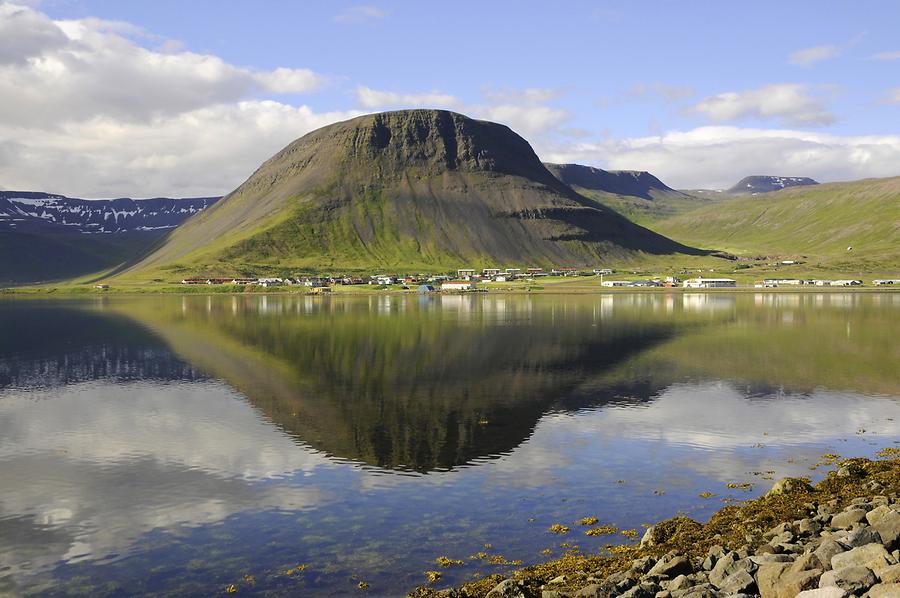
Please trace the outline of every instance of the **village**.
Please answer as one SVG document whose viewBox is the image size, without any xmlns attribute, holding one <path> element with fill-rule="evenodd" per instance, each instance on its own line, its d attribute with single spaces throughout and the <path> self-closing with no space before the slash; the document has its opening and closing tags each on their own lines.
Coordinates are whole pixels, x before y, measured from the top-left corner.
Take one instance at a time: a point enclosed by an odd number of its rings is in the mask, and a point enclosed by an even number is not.
<svg viewBox="0 0 900 598">
<path fill-rule="evenodd" d="M 731 278 L 711 277 L 697 277 L 681 279 L 674 276 L 613 280 L 604 278 L 613 274 L 614 270 L 608 268 L 582 269 L 566 267 L 548 269 L 533 267 L 529 268 L 483 268 L 480 273 L 475 268 L 462 268 L 443 274 L 401 274 L 341 275 L 334 276 L 326 275 L 310 276 L 245 278 L 235 277 L 200 277 L 186 278 L 181 281 L 181 285 L 217 285 L 273 287 L 297 286 L 305 288 L 311 294 L 329 293 L 336 286 L 370 285 L 382 289 L 397 286 L 404 290 L 414 290 L 422 293 L 443 292 L 487 292 L 487 283 L 503 283 L 515 281 L 537 281 L 550 277 L 597 277 L 602 288 L 740 288 L 737 280 Z M 866 285 L 862 279 L 825 279 L 775 278 L 755 281 L 752 288 L 769 288 L 810 286 L 821 287 L 857 287 Z M 900 279 L 875 279 L 870 282 L 875 286 L 900 285 Z"/>
</svg>

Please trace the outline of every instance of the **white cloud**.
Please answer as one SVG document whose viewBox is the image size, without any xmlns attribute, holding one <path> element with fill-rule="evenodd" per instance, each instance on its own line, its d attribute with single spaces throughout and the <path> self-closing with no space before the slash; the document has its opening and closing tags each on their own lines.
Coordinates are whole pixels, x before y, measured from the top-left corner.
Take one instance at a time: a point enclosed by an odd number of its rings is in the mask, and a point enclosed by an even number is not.
<svg viewBox="0 0 900 598">
<path fill-rule="evenodd" d="M 461 106 L 461 101 L 454 96 L 437 91 L 422 93 L 402 93 L 376 90 L 361 85 L 356 88 L 357 101 L 364 107 L 373 109 L 389 107 L 402 108 L 422 107 L 427 108 L 453 108 Z"/>
<path fill-rule="evenodd" d="M 711 120 L 717 122 L 750 119 L 778 118 L 791 125 L 824 125 L 835 121 L 834 116 L 823 105 L 820 99 L 811 95 L 809 86 L 801 84 L 782 83 L 769 85 L 756 89 L 721 93 L 704 99 L 693 107 L 694 111 L 704 114 Z"/>
<path fill-rule="evenodd" d="M 900 60 L 900 51 L 889 51 L 885 52 L 881 52 L 873 55 L 869 58 L 873 60 L 887 61 Z"/>
<path fill-rule="evenodd" d="M 890 103 L 900 103 L 900 87 L 899 87 L 888 90 L 886 102 Z"/>
<path fill-rule="evenodd" d="M 838 56 L 840 53 L 840 47 L 833 45 L 822 45 L 798 50 L 789 55 L 788 63 L 799 66 L 811 66 L 819 62 Z"/>
<path fill-rule="evenodd" d="M 388 14 L 383 10 L 371 5 L 358 5 L 349 7 L 333 17 L 333 21 L 340 22 L 356 23 L 380 20 Z"/>
<path fill-rule="evenodd" d="M 326 84 L 323 76 L 303 67 L 256 70 L 228 63 L 217 56 L 184 51 L 177 45 L 159 43 L 160 51 L 145 48 L 134 40 L 157 39 L 131 24 L 90 19 L 57 22 L 30 8 L 0 3 L 0 97 L 4 98 L 0 119 L 0 179 L 6 188 L 45 190 L 85 196 L 220 194 L 234 188 L 261 162 L 290 141 L 317 127 L 353 116 L 359 112 L 316 113 L 306 106 L 298 107 L 263 99 L 264 94 L 294 94 L 314 91 Z"/>
<path fill-rule="evenodd" d="M 566 110 L 546 106 L 532 105 L 501 104 L 473 107 L 472 114 L 476 117 L 497 122 L 508 126 L 513 130 L 532 141 L 531 137 L 545 134 L 550 132 L 568 119 L 569 115 Z"/>
<path fill-rule="evenodd" d="M 900 135 L 864 136 L 843 136 L 782 129 L 756 129 L 727 126 L 709 126 L 686 131 L 671 131 L 659 136 L 606 140 L 601 142 L 538 146 L 538 152 L 544 160 L 555 162 L 580 162 L 612 169 L 631 169 L 648 170 L 670 185 L 679 188 L 727 188 L 742 176 L 752 173 L 811 177 L 821 181 L 849 180 L 870 177 L 900 176 Z"/>
<path fill-rule="evenodd" d="M 375 90 L 365 86 L 359 86 L 356 91 L 357 99 L 362 106 L 372 109 L 421 107 L 426 108 L 443 108 L 461 111 L 472 117 L 494 121 L 504 124 L 527 138 L 542 135 L 552 131 L 568 119 L 569 115 L 566 110 L 543 105 L 543 102 L 556 97 L 561 93 L 557 90 L 534 88 L 518 90 L 508 88 L 498 91 L 485 90 L 484 94 L 488 102 L 469 104 L 454 96 L 437 91 L 422 93 L 403 93 Z"/>
</svg>

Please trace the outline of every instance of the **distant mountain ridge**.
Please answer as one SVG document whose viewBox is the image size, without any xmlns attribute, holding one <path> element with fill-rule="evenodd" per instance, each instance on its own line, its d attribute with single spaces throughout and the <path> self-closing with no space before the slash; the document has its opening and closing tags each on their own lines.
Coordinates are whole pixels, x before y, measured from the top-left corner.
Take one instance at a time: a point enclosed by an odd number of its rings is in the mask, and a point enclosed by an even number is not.
<svg viewBox="0 0 900 598">
<path fill-rule="evenodd" d="M 90 234 L 119 233 L 156 230 L 163 231 L 177 227 L 188 218 L 214 204 L 220 197 L 187 198 L 183 199 L 163 198 L 137 199 L 125 198 L 98 200 L 89 200 L 39 192 L 0 191 L 0 231 L 6 230 L 50 232 L 54 230 Z"/>
<path fill-rule="evenodd" d="M 790 187 L 813 185 L 820 184 L 813 179 L 806 177 L 788 177 L 765 175 L 754 175 L 745 177 L 726 192 L 735 194 L 760 193 L 765 193 L 779 190 Z"/>
<path fill-rule="evenodd" d="M 646 171 L 620 170 L 605 170 L 589 166 L 570 163 L 566 164 L 544 163 L 547 168 L 560 180 L 568 185 L 598 191 L 628 196 L 633 196 L 651 200 L 660 193 L 681 193 L 664 184 L 660 179 Z"/>
</svg>

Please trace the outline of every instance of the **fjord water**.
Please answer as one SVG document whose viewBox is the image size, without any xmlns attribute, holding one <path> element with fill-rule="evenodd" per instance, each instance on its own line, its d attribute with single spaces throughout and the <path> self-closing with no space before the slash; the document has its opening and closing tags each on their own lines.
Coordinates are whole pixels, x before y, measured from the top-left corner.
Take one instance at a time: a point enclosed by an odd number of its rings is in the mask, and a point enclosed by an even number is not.
<svg viewBox="0 0 900 598">
<path fill-rule="evenodd" d="M 730 499 L 756 496 L 782 475 L 822 476 L 821 454 L 868 455 L 897 443 L 900 418 L 900 293 L 649 293 L 572 296 L 417 296 L 315 297 L 283 295 L 111 297 L 63 300 L 8 299 L 0 301 L 0 595 L 217 595 L 234 583 L 239 594 L 337 596 L 356 593 L 358 581 L 368 582 L 367 595 L 394 596 L 426 581 L 425 570 L 443 570 L 441 585 L 511 568 L 467 557 L 481 551 L 528 563 L 561 554 L 563 541 L 593 552 L 626 536 L 587 537 L 574 521 L 587 515 L 627 530 L 681 512 L 702 520 Z M 433 562 L 438 555 L 466 561 L 464 566 L 442 569 Z M 565 537 L 547 532 L 554 522 L 573 528 Z M 748 481 L 753 489 L 726 487 Z"/>
</svg>

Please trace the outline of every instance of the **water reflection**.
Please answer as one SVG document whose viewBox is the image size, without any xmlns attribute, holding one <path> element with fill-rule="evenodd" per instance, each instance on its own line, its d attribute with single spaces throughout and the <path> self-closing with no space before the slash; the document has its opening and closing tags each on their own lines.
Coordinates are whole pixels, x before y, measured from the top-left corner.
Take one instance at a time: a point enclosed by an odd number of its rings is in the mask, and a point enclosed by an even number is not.
<svg viewBox="0 0 900 598">
<path fill-rule="evenodd" d="M 701 516 L 716 505 L 698 504 L 697 494 L 760 471 L 800 474 L 826 449 L 854 454 L 894 442 L 899 412 L 897 294 L 753 294 L 613 294 L 590 297 L 366 297 L 355 299 L 278 296 L 107 298 L 97 301 L 2 301 L 0 376 L 0 591 L 68 592 L 64 579 L 88 580 L 94 594 L 113 581 L 155 575 L 160 589 L 208 596 L 210 584 L 234 581 L 235 571 L 265 572 L 302 558 L 323 570 L 314 580 L 260 579 L 260 590 L 345 595 L 348 576 L 366 574 L 376 595 L 391 595 L 422 580 L 418 577 L 437 553 L 470 554 L 483 536 L 501 537 L 510 556 L 538 555 L 531 515 L 542 525 L 590 514 L 627 527 L 683 509 Z M 197 561 L 195 570 L 183 570 L 184 559 Z M 568 498 L 594 496 L 589 505 Z"/>
</svg>

